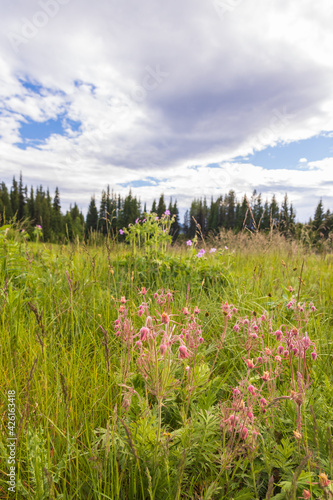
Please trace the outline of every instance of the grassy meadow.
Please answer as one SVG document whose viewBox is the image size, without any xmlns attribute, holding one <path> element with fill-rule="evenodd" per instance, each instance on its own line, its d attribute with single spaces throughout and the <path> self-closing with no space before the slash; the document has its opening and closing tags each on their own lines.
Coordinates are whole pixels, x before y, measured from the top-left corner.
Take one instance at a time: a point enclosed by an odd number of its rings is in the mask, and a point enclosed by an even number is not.
<svg viewBox="0 0 333 500">
<path fill-rule="evenodd" d="M 333 338 L 333 256 L 327 253 L 315 254 L 277 234 L 223 234 L 210 241 L 195 240 L 192 245 L 172 246 L 159 234 L 153 246 L 140 235 L 123 245 L 110 238 L 102 244 L 78 242 L 67 246 L 27 242 L 13 229 L 0 229 L 0 343 L 1 371 L 0 498 L 35 499 L 104 499 L 139 500 L 222 499 L 247 500 L 260 499 L 333 498 L 333 375 L 332 360 Z M 8 391 L 15 391 L 15 491 L 8 491 L 9 471 L 7 441 L 9 426 Z"/>
</svg>

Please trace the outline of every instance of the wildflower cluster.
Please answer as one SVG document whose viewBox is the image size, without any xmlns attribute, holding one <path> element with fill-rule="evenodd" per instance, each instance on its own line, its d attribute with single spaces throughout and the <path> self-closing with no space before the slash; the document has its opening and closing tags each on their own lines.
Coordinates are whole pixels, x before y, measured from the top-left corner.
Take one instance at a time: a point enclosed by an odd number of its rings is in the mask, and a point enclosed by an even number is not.
<svg viewBox="0 0 333 500">
<path fill-rule="evenodd" d="M 272 325 L 272 320 L 266 312 L 260 316 L 254 311 L 251 317 L 238 318 L 233 328 L 235 332 L 241 336 L 246 355 L 243 359 L 248 374 L 232 391 L 232 405 L 221 404 L 222 419 L 221 428 L 230 434 L 230 448 L 243 448 L 247 446 L 253 449 L 259 431 L 256 425 L 256 417 L 265 414 L 268 407 L 283 399 L 288 399 L 296 403 L 297 413 L 297 430 L 293 432 L 296 439 L 303 440 L 301 407 L 304 403 L 306 391 L 310 385 L 308 376 L 306 379 L 306 353 L 311 352 L 309 357 L 313 362 L 317 357 L 315 342 L 310 340 L 307 331 L 303 332 L 309 318 L 309 312 L 317 310 L 311 302 L 308 309 L 304 303 L 302 306 L 293 302 L 295 317 L 299 327 L 282 325 L 276 331 Z M 286 377 L 290 376 L 290 394 L 281 396 L 277 394 L 276 380 L 281 378 L 282 374 Z M 232 307 L 227 302 L 222 304 L 222 310 L 226 320 L 231 319 Z"/>
<path fill-rule="evenodd" d="M 172 314 L 173 300 L 173 293 L 170 289 L 157 291 L 147 300 L 148 290 L 144 287 L 137 293 L 142 296 L 143 300 L 137 309 L 137 315 L 141 320 L 141 327 L 134 326 L 134 319 L 130 318 L 129 310 L 126 306 L 126 297 L 121 297 L 118 312 L 118 317 L 114 323 L 115 335 L 120 338 L 125 345 L 125 350 L 131 350 L 132 354 L 136 353 L 136 362 L 139 370 L 145 381 L 150 392 L 156 396 L 160 403 L 170 391 L 178 385 L 178 381 L 174 378 L 174 373 L 180 362 L 189 358 L 194 362 L 199 347 L 203 342 L 202 332 L 199 320 L 199 309 L 196 305 L 192 311 L 186 306 L 177 314 Z"/>
<path fill-rule="evenodd" d="M 119 234 L 125 237 L 125 241 L 131 245 L 134 254 L 137 250 L 143 249 L 150 254 L 158 252 L 160 250 L 165 251 L 168 244 L 171 243 L 172 238 L 170 234 L 171 226 L 175 219 L 175 215 L 171 216 L 170 211 L 166 210 L 162 216 L 158 217 L 156 213 L 144 214 L 143 219 L 137 218 L 134 224 L 129 224 L 128 227 L 120 229 Z"/>
</svg>

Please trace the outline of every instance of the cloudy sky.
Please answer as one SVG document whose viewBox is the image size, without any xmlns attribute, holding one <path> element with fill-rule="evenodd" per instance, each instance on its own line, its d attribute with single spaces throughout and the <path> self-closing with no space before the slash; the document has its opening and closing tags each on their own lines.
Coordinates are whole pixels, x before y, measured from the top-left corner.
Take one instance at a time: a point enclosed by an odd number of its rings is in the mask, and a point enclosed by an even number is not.
<svg viewBox="0 0 333 500">
<path fill-rule="evenodd" d="M 167 202 L 171 195 L 183 211 L 194 197 L 216 197 L 234 188 L 238 197 L 255 189 L 270 199 L 274 192 L 280 202 L 286 192 L 296 208 L 297 219 L 303 221 L 311 216 L 321 197 L 326 208 L 333 209 L 333 4 L 330 0 L 293 2 L 283 0 L 83 0 L 0 0 L 1 12 L 0 69 L 0 180 L 10 185 L 13 176 L 22 172 L 24 184 L 49 186 L 52 193 L 59 186 L 63 211 L 75 200 L 85 213 L 92 194 L 97 198 L 108 183 L 115 192 L 125 195 L 130 189 L 150 206 L 153 199 L 164 192 Z"/>
</svg>

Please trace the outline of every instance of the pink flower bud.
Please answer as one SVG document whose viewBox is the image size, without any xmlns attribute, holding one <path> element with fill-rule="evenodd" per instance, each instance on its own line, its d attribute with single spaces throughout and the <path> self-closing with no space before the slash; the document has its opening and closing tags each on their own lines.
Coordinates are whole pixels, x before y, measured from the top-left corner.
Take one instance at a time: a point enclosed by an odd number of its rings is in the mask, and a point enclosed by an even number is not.
<svg viewBox="0 0 333 500">
<path fill-rule="evenodd" d="M 238 311 L 237 308 L 233 307 L 232 309 L 232 313 L 235 314 L 237 314 Z"/>
<path fill-rule="evenodd" d="M 266 371 L 263 375 L 262 378 L 264 381 L 268 381 L 269 379 L 269 377 L 270 373 Z"/>
<path fill-rule="evenodd" d="M 252 412 L 250 410 L 247 415 L 251 422 L 252 421 L 254 420 L 254 416 Z"/>
<path fill-rule="evenodd" d="M 197 305 L 196 307 L 195 305 L 194 310 L 194 314 L 199 314 L 200 311 Z"/>
<path fill-rule="evenodd" d="M 288 357 L 289 353 L 288 349 L 287 351 L 286 349 L 283 353 L 284 357 Z"/>
<path fill-rule="evenodd" d="M 276 357 L 275 355 L 275 361 L 280 362 L 281 362 L 281 358 L 278 354 Z"/>
<path fill-rule="evenodd" d="M 142 347 L 142 343 L 139 339 L 135 344 L 137 347 L 141 349 Z"/>
<path fill-rule="evenodd" d="M 185 315 L 189 315 L 190 314 L 188 309 L 186 306 L 183 310 L 183 314 Z"/>
<path fill-rule="evenodd" d="M 284 350 L 283 346 L 281 345 L 279 345 L 277 351 L 280 355 Z"/>
<path fill-rule="evenodd" d="M 243 427 L 242 431 L 241 429 L 241 435 L 242 439 L 246 440 L 248 436 L 248 429 L 246 427 Z"/>
<path fill-rule="evenodd" d="M 249 385 L 248 388 L 248 392 L 249 390 L 250 394 L 255 395 L 255 389 L 253 385 Z"/>
<path fill-rule="evenodd" d="M 244 361 L 246 362 L 248 368 L 250 369 L 254 368 L 254 366 L 253 359 L 249 359 Z"/>
<path fill-rule="evenodd" d="M 236 389 L 233 389 L 233 392 L 235 396 L 241 395 L 240 394 L 240 392 L 238 388 L 234 388 Z"/>
<path fill-rule="evenodd" d="M 257 363 L 261 363 L 263 359 L 260 355 L 257 359 Z"/>
<path fill-rule="evenodd" d="M 317 356 L 317 354 L 314 350 L 311 354 L 312 359 L 315 360 L 316 360 Z"/>
<path fill-rule="evenodd" d="M 305 489 L 304 489 L 302 494 L 302 498 L 307 499 L 311 499 L 311 494 L 309 490 Z"/>
<path fill-rule="evenodd" d="M 149 333 L 149 329 L 146 327 L 142 327 L 140 330 L 140 340 L 143 341 L 144 341 Z"/>
<path fill-rule="evenodd" d="M 234 330 L 237 334 L 239 331 L 239 326 L 237 323 L 234 327 Z"/>
<path fill-rule="evenodd" d="M 200 337 L 199 340 L 200 343 L 203 343 L 204 340 L 203 337 Z"/>
<path fill-rule="evenodd" d="M 167 346 L 165 344 L 161 344 L 159 349 L 162 356 L 164 356 L 167 349 Z"/>
<path fill-rule="evenodd" d="M 126 299 L 125 296 L 122 296 L 120 302 L 122 303 L 120 304 L 125 304 L 126 303 Z"/>
<path fill-rule="evenodd" d="M 163 324 L 168 324 L 170 322 L 170 318 L 167 313 L 163 312 L 161 318 L 162 325 Z"/>
<path fill-rule="evenodd" d="M 267 406 L 267 400 L 266 399 L 262 397 L 260 400 L 261 405 L 263 406 Z"/>
<path fill-rule="evenodd" d="M 185 345 L 181 345 L 179 348 L 179 355 L 181 359 L 185 359 L 189 357 L 188 350 L 187 352 L 187 347 Z"/>
<path fill-rule="evenodd" d="M 295 347 L 292 349 L 294 356 L 297 356 L 298 352 L 298 349 Z"/>
<path fill-rule="evenodd" d="M 279 342 L 280 341 L 282 337 L 283 334 L 281 330 L 278 330 L 275 332 L 276 338 Z"/>
</svg>

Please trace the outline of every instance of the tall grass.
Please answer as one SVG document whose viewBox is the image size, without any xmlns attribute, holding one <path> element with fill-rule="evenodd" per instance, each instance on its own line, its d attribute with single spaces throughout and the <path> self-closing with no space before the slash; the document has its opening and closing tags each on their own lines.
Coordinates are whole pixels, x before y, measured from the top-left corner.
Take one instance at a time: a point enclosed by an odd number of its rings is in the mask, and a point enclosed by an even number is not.
<svg viewBox="0 0 333 500">
<path fill-rule="evenodd" d="M 3 236 L 0 242 L 1 390 L 1 498 L 62 499 L 212 499 L 297 498 L 309 491 L 312 498 L 333 498 L 322 474 L 333 477 L 332 290 L 332 254 L 308 254 L 303 248 L 278 236 L 220 234 L 215 240 L 197 244 L 197 249 L 174 248 L 148 256 L 142 251 L 132 254 L 126 246 L 110 242 L 103 246 L 80 243 L 70 246 L 29 244 Z M 304 372 L 304 388 L 293 386 L 290 363 L 297 372 L 297 358 L 282 362 L 275 375 L 273 361 L 263 361 L 253 369 L 247 368 L 246 359 L 261 357 L 262 346 L 275 350 L 279 342 L 269 330 L 270 321 L 274 332 L 284 323 L 289 330 L 295 326 L 315 344 L 318 357 L 314 362 L 307 351 Z M 16 494 L 8 493 L 7 436 L 7 390 L 15 390 L 17 419 Z M 195 305 L 200 311 L 196 320 L 204 341 L 189 349 L 192 357 L 181 359 L 179 335 L 189 327 L 185 306 L 193 313 Z M 233 330 L 244 318 L 254 322 L 264 313 L 268 322 L 260 324 L 262 345 Z M 148 316 L 152 318 L 151 340 L 142 346 L 149 372 L 143 372 L 139 365 L 140 349 L 136 347 L 137 337 Z M 125 297 L 126 316 L 134 339 L 126 341 L 116 334 L 115 322 L 120 316 L 121 297 Z M 300 304 L 313 302 L 316 308 L 306 323 L 286 306 L 293 296 Z M 165 326 L 158 314 L 169 314 L 173 342 L 165 358 L 159 349 Z M 246 391 L 249 383 L 267 400 L 267 409 Z M 153 293 L 164 294 L 172 291 L 173 301 L 157 304 Z M 260 388 L 262 375 L 270 362 L 271 383 Z M 240 428 L 229 427 L 232 410 L 243 420 Z M 220 305 L 227 303 L 238 309 L 227 319 Z M 254 423 L 250 422 L 237 405 L 243 404 L 254 416 Z M 147 311 L 141 317 L 136 312 L 145 300 Z M 197 250 L 206 244 L 206 256 L 197 258 Z M 241 392 L 243 403 L 235 402 L 235 387 Z M 297 402 L 291 391 L 300 393 L 301 403 Z M 209 255 L 211 245 L 219 250 Z"/>
</svg>

